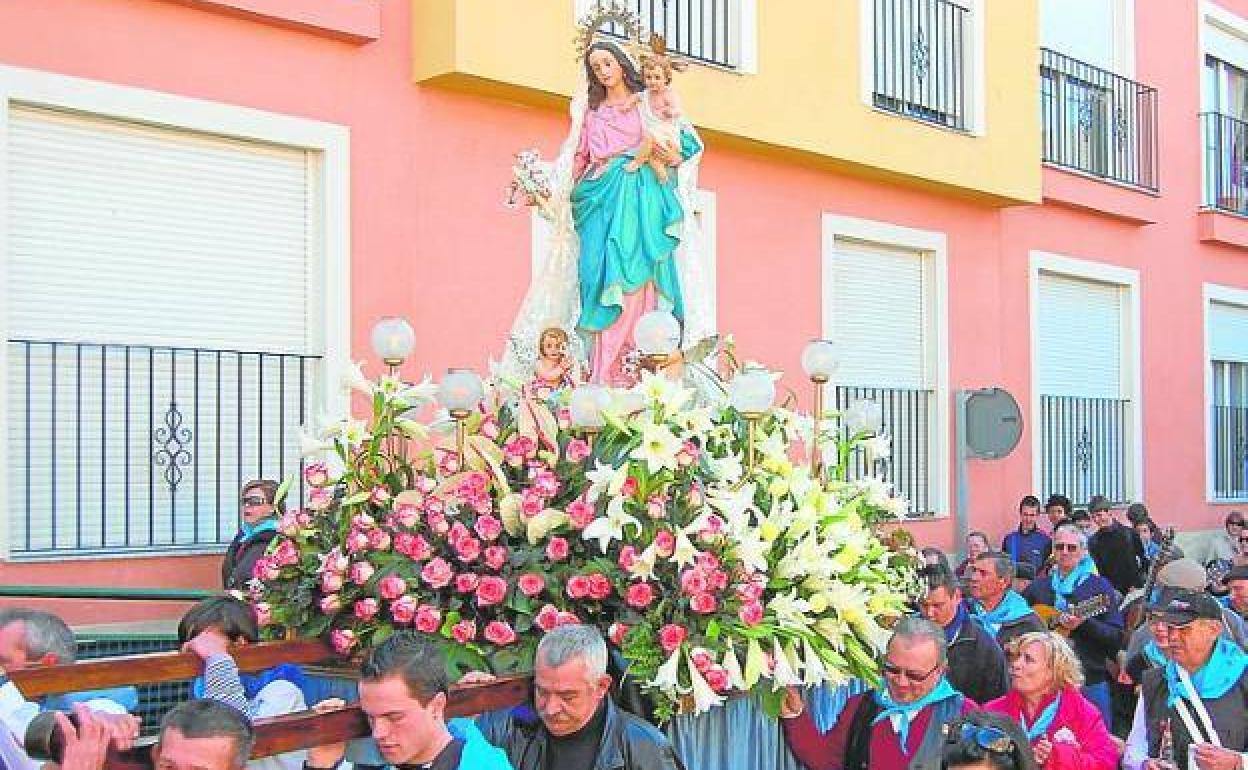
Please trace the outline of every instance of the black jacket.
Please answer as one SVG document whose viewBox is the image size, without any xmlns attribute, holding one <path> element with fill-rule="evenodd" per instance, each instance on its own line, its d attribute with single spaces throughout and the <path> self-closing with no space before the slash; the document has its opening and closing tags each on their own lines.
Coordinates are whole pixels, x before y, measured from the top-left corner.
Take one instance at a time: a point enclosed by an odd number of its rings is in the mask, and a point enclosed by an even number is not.
<svg viewBox="0 0 1248 770">
<path fill-rule="evenodd" d="M 1114 521 L 1110 526 L 1097 531 L 1089 538 L 1088 549 L 1097 567 L 1098 572 L 1105 577 L 1122 596 L 1128 594 L 1132 588 L 1142 584 L 1139 557 L 1142 553 L 1137 554 L 1136 542 L 1133 531 Z"/>
<path fill-rule="evenodd" d="M 982 705 L 1005 694 L 1008 688 L 1006 659 L 1001 648 L 991 634 L 977 622 L 967 616 L 962 623 L 955 637 L 948 645 L 948 679 L 953 686 L 971 700 Z"/>
<path fill-rule="evenodd" d="M 1100 575 L 1091 575 L 1080 584 L 1067 599 L 1070 603 L 1075 604 L 1086 601 L 1098 595 L 1105 595 L 1107 608 L 1104 613 L 1088 618 L 1070 633 L 1069 639 L 1083 667 L 1086 683 L 1090 685 L 1105 682 L 1108 678 L 1106 660 L 1115 658 L 1121 645 L 1123 628 L 1123 619 L 1118 608 L 1118 599 L 1110 582 Z M 1055 596 L 1050 580 L 1037 580 L 1030 585 L 1024 596 L 1033 606 L 1038 604 L 1054 606 Z"/>
<path fill-rule="evenodd" d="M 620 710 L 609 698 L 606 702 L 606 716 L 599 752 L 592 770 L 685 770 L 665 735 L 657 728 L 638 717 Z M 526 705 L 490 712 L 477 717 L 478 726 L 489 742 L 505 750 L 515 770 L 546 770 L 546 753 L 549 733 L 531 705 Z"/>
<path fill-rule="evenodd" d="M 249 539 L 245 540 L 241 531 L 237 534 L 227 550 L 222 565 L 222 581 L 224 590 L 242 590 L 252 578 L 254 565 L 265 553 L 270 543 L 279 534 L 274 530 L 262 530 Z"/>
</svg>

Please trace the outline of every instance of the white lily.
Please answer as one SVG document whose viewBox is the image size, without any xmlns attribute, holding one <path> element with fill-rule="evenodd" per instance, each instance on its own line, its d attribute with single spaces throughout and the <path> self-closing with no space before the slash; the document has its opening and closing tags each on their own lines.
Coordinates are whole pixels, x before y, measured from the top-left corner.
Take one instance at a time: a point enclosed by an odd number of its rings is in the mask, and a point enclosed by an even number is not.
<svg viewBox="0 0 1248 770">
<path fill-rule="evenodd" d="M 728 675 L 730 683 L 735 690 L 744 691 L 748 689 L 740 662 L 735 654 L 735 650 L 731 640 L 728 640 L 726 649 L 723 657 L 721 663 Z"/>
<path fill-rule="evenodd" d="M 765 574 L 769 572 L 769 562 L 768 557 L 771 551 L 771 544 L 762 538 L 761 534 L 756 530 L 750 530 L 735 535 L 737 541 L 735 545 L 735 551 L 743 566 L 748 570 Z"/>
<path fill-rule="evenodd" d="M 802 644 L 804 656 L 803 667 L 803 674 L 804 682 L 809 685 L 814 685 L 824 682 L 828 677 L 828 669 L 822 658 L 816 652 L 808 639 L 803 639 Z"/>
<path fill-rule="evenodd" d="M 353 448 L 358 446 L 371 438 L 371 434 L 368 430 L 368 423 L 363 420 L 347 419 L 339 427 L 339 435 L 342 441 L 349 447 Z"/>
<path fill-rule="evenodd" d="M 693 391 L 684 387 L 677 381 L 670 379 L 666 376 L 643 372 L 639 388 L 650 403 L 655 403 L 662 407 L 665 412 L 672 413 L 679 411 L 693 396 Z"/>
<path fill-rule="evenodd" d="M 374 392 L 375 385 L 363 372 L 361 362 L 353 362 L 343 371 L 342 386 L 344 391 L 354 390 L 365 394 L 371 397 Z"/>
<path fill-rule="evenodd" d="M 874 434 L 879 433 L 882 427 L 882 409 L 879 403 L 872 400 L 863 398 L 853 401 L 842 415 L 842 419 L 851 436 L 863 433 Z"/>
<path fill-rule="evenodd" d="M 861 446 L 866 456 L 867 461 L 872 464 L 888 460 L 891 456 L 891 438 L 886 435 L 876 435 L 861 442 Z"/>
<path fill-rule="evenodd" d="M 547 508 L 528 520 L 526 536 L 530 545 L 536 545 L 542 541 L 550 531 L 564 525 L 569 521 L 566 513 L 557 509 Z"/>
<path fill-rule="evenodd" d="M 745 683 L 745 689 L 752 689 L 767 672 L 766 659 L 758 639 L 751 638 L 747 646 L 746 659 L 743 674 L 743 679 Z"/>
<path fill-rule="evenodd" d="M 581 533 L 581 537 L 585 540 L 597 540 L 601 551 L 605 554 L 611 541 L 623 539 L 625 528 L 631 527 L 639 534 L 642 528 L 641 522 L 635 517 L 624 511 L 624 498 L 614 497 L 609 502 L 605 516 L 594 519 Z"/>
<path fill-rule="evenodd" d="M 509 535 L 516 537 L 525 529 L 521 514 L 522 495 L 512 493 L 502 498 L 499 502 L 499 515 L 505 529 Z"/>
<path fill-rule="evenodd" d="M 790 659 L 782 647 L 779 638 L 775 637 L 773 641 L 773 655 L 774 667 L 772 672 L 773 688 L 777 688 L 801 684 L 801 680 L 791 663 Z"/>
<path fill-rule="evenodd" d="M 314 432 L 309 432 L 301 429 L 299 435 L 300 455 L 305 458 L 314 456 L 333 449 L 333 443 Z"/>
<path fill-rule="evenodd" d="M 779 625 L 800 628 L 808 628 L 813 620 L 807 615 L 810 611 L 810 605 L 806 600 L 797 596 L 796 591 L 791 590 L 787 593 L 774 596 L 767 604 L 767 608 L 776 618 Z"/>
<path fill-rule="evenodd" d="M 676 697 L 687 690 L 681 687 L 679 679 L 679 672 L 682 659 L 681 651 L 678 647 L 670 656 L 657 670 L 651 684 L 663 692 Z"/>
<path fill-rule="evenodd" d="M 715 706 L 721 705 L 725 700 L 724 696 L 715 692 L 690 660 L 689 670 L 695 713 L 702 713 Z"/>
<path fill-rule="evenodd" d="M 653 580 L 655 575 L 654 571 L 657 565 L 658 557 L 657 549 L 654 543 L 650 543 L 637 557 L 629 570 L 630 575 L 635 579 L 648 581 Z"/>
<path fill-rule="evenodd" d="M 725 484 L 735 484 L 745 474 L 741 456 L 737 454 L 730 454 L 722 457 L 714 457 L 709 460 L 709 466 L 712 474 Z"/>
<path fill-rule="evenodd" d="M 694 563 L 699 552 L 685 532 L 684 530 L 677 530 L 675 537 L 675 544 L 674 551 L 670 560 L 682 568 Z"/>
<path fill-rule="evenodd" d="M 707 501 L 711 506 L 722 513 L 726 521 L 735 529 L 742 529 L 749 521 L 749 512 L 756 510 L 753 502 L 756 488 L 754 482 L 743 484 L 739 490 L 725 487 L 714 487 L 708 492 Z"/>
<path fill-rule="evenodd" d="M 604 491 L 613 496 L 619 493 L 627 477 L 627 466 L 623 465 L 618 468 L 608 465 L 596 460 L 594 469 L 585 473 L 585 477 L 590 483 L 587 492 L 587 500 L 592 503 L 599 499 Z"/>
<path fill-rule="evenodd" d="M 643 428 L 641 443 L 628 455 L 633 459 L 645 462 L 650 473 L 654 474 L 664 469 L 675 471 L 678 467 L 677 453 L 682 449 L 683 443 L 670 429 L 666 424 L 647 423 Z"/>
</svg>

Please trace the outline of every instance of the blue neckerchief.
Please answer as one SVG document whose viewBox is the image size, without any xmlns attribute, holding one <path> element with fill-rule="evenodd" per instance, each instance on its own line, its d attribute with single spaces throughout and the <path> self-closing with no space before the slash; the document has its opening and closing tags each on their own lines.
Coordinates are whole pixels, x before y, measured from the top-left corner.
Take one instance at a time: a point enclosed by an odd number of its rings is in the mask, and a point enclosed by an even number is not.
<svg viewBox="0 0 1248 770">
<path fill-rule="evenodd" d="M 1047 733 L 1055 718 L 1060 707 L 1061 699 L 1060 691 L 1052 702 L 1039 714 L 1034 724 L 1028 725 L 1025 713 L 1020 710 L 1019 724 L 1026 734 L 1030 742 L 1034 742 Z"/>
<path fill-rule="evenodd" d="M 951 642 L 955 639 L 963 624 L 968 617 L 968 613 L 964 604 L 959 603 L 955 616 L 944 629 L 947 642 Z"/>
<path fill-rule="evenodd" d="M 1143 657 L 1157 667 L 1165 667 L 1170 660 L 1155 641 L 1148 641 L 1144 646 L 1142 650 Z"/>
<path fill-rule="evenodd" d="M 1144 546 L 1144 554 L 1145 558 L 1151 561 L 1160 551 L 1160 546 L 1156 541 L 1151 541 Z"/>
<path fill-rule="evenodd" d="M 1219 597 L 1214 597 L 1221 607 L 1225 609 L 1232 609 L 1229 594 L 1228 595 Z"/>
<path fill-rule="evenodd" d="M 916 714 L 927 706 L 958 694 L 946 678 L 942 677 L 939 683 L 931 692 L 915 701 L 907 703 L 896 703 L 885 687 L 875 691 L 875 700 L 882 710 L 872 721 L 873 726 L 895 714 L 901 716 L 900 724 L 897 731 L 902 754 L 907 755 L 908 736 L 910 724 Z"/>
<path fill-rule="evenodd" d="M 990 611 L 985 611 L 984 606 L 979 601 L 974 601 L 971 608 L 971 615 L 995 636 L 1003 625 L 1011 623 L 1028 614 L 1032 611 L 1025 599 L 1015 591 L 1010 588 L 996 608 Z"/>
<path fill-rule="evenodd" d="M 276 531 L 277 527 L 277 522 L 275 518 L 270 517 L 263 520 L 254 525 L 250 525 L 245 521 L 241 522 L 240 531 L 245 541 L 249 540 L 261 533 L 267 531 Z"/>
<path fill-rule="evenodd" d="M 1069 598 L 1073 593 L 1090 576 L 1097 574 L 1096 566 L 1090 555 L 1085 555 L 1067 575 L 1062 577 L 1059 570 L 1055 568 L 1050 575 L 1050 584 L 1054 593 L 1054 607 L 1060 611 L 1066 610 L 1069 605 Z"/>
<path fill-rule="evenodd" d="M 133 713 L 138 709 L 139 701 L 137 688 L 131 686 L 90 690 L 46 696 L 41 702 L 42 710 L 70 712 L 74 704 L 99 699 L 112 701 L 123 707 L 129 713 Z"/>
<path fill-rule="evenodd" d="M 1203 667 L 1190 677 L 1198 697 L 1203 700 L 1214 700 L 1223 696 L 1239 681 L 1248 665 L 1248 655 L 1224 634 L 1217 640 L 1210 658 Z M 1180 684 L 1178 663 L 1170 659 L 1165 665 L 1164 672 L 1168 690 L 1167 705 L 1174 706 L 1183 691 Z"/>
<path fill-rule="evenodd" d="M 239 678 L 248 701 L 253 700 L 263 688 L 275 681 L 282 680 L 292 682 L 302 693 L 305 689 L 306 680 L 302 671 L 298 666 L 286 663 L 254 674 L 239 673 Z M 202 675 L 193 679 L 191 683 L 191 689 L 193 697 L 202 699 L 205 695 L 205 684 Z"/>
</svg>

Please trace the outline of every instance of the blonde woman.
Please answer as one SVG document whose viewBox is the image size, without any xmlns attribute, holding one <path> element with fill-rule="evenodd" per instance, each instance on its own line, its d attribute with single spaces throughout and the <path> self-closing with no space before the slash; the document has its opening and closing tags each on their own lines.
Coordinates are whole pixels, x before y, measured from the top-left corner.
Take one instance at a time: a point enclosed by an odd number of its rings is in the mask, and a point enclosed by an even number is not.
<svg viewBox="0 0 1248 770">
<path fill-rule="evenodd" d="M 1031 742 L 1038 765 L 1046 770 L 1117 770 L 1121 752 L 1111 736 L 1098 708 L 1079 692 L 1084 680 L 1078 657 L 1064 638 L 1054 632 L 1033 632 L 1019 636 L 1007 645 L 1012 689 L 1005 695 L 985 705 L 984 710 L 1002 714 L 1017 721 Z"/>
</svg>

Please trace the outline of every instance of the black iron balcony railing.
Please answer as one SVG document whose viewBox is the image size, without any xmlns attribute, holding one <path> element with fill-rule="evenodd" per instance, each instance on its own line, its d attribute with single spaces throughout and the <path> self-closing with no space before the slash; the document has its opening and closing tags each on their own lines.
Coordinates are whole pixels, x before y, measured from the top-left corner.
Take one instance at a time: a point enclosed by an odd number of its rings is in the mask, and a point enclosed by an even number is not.
<svg viewBox="0 0 1248 770">
<path fill-rule="evenodd" d="M 1041 49 L 1041 99 L 1043 130 L 1043 159 L 1047 163 L 1153 191 L 1158 189 L 1157 131 L 1157 93 L 1156 89 L 1048 49 Z"/>
<path fill-rule="evenodd" d="M 638 14 L 643 29 L 664 35 L 668 50 L 688 59 L 721 67 L 736 68 L 740 65 L 741 15 L 740 0 L 627 0 L 623 5 Z M 602 28 L 608 34 L 623 36 L 625 32 L 613 23 Z"/>
<path fill-rule="evenodd" d="M 1043 494 L 1063 494 L 1078 504 L 1086 503 L 1094 495 L 1104 495 L 1114 502 L 1128 502 L 1130 492 L 1128 483 L 1131 453 L 1131 402 L 1125 399 L 1097 398 L 1041 395 L 1042 464 Z"/>
<path fill-rule="evenodd" d="M 1204 206 L 1239 214 L 1248 214 L 1248 123 L 1230 116 L 1217 113 L 1202 113 L 1201 118 L 1204 147 Z"/>
<path fill-rule="evenodd" d="M 1213 406 L 1212 410 L 1213 474 L 1213 497 L 1217 500 L 1248 500 L 1248 406 Z"/>
<path fill-rule="evenodd" d="M 883 432 L 891 438 L 891 458 L 879 468 L 869 467 L 867 458 L 860 454 L 853 459 L 849 472 L 851 479 L 871 474 L 879 474 L 893 484 L 896 491 L 910 501 L 912 514 L 931 514 L 935 512 L 931 489 L 934 472 L 931 456 L 934 394 L 932 390 L 839 386 L 835 388 L 833 408 L 843 411 L 856 401 L 865 399 L 873 401 L 881 407 Z"/>
<path fill-rule="evenodd" d="M 968 88 L 967 41 L 970 35 L 968 9 L 950 0 L 874 0 L 874 70 L 873 103 L 878 108 L 959 130 L 967 130 L 969 123 L 967 93 Z"/>
<path fill-rule="evenodd" d="M 156 551 L 209 547 L 229 542 L 237 528 L 239 486 L 248 479 L 297 477 L 291 496 L 302 500 L 298 431 L 308 413 L 320 363 L 317 355 L 18 339 L 7 341 L 7 501 L 10 514 L 10 551 L 16 556 Z"/>
</svg>

